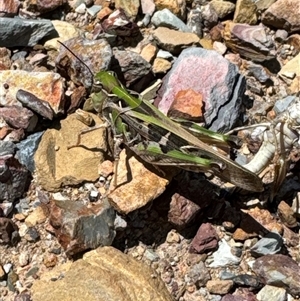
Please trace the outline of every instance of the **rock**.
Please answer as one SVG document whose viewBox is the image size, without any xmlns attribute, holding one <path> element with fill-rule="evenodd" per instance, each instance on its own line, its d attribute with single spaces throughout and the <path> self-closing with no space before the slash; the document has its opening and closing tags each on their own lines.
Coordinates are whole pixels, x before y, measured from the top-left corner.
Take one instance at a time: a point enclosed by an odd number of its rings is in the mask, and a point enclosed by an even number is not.
<svg viewBox="0 0 300 301">
<path fill-rule="evenodd" d="M 78 85 L 82 85 L 87 88 L 91 88 L 93 81 L 93 75 L 102 70 L 107 70 L 111 62 L 112 52 L 111 47 L 105 39 L 95 40 L 90 40 L 80 37 L 76 37 L 71 39 L 64 42 L 65 45 L 78 56 L 79 59 L 73 57 L 74 56 L 68 49 L 61 45 L 60 48 L 59 53 L 56 59 L 56 66 L 63 74 L 68 75 L 73 82 Z M 89 68 L 89 69 L 85 66 L 86 64 Z M 85 63 L 84 65 L 82 61 Z"/>
<path fill-rule="evenodd" d="M 233 19 L 233 22 L 238 23 L 244 23 L 252 25 L 255 25 L 257 22 L 257 17 L 256 13 L 257 11 L 257 7 L 255 3 L 253 1 L 249 0 L 238 0 L 236 4 L 236 7 Z"/>
<path fill-rule="evenodd" d="M 178 92 L 189 89 L 203 96 L 203 101 L 205 104 L 204 114 L 205 122 L 211 130 L 224 132 L 232 128 L 241 112 L 242 97 L 245 87 L 245 79 L 239 74 L 236 66 L 232 64 L 215 51 L 211 51 L 200 48 L 190 48 L 182 51 L 180 55 L 174 64 L 171 70 L 164 79 L 163 84 L 159 91 L 159 95 L 155 101 L 159 109 L 166 114 L 170 108 Z M 222 118 L 217 118 L 217 116 L 222 116 Z M 182 106 L 187 105 L 184 102 Z"/>
<path fill-rule="evenodd" d="M 39 115 L 46 119 L 52 120 L 53 118 L 54 113 L 49 103 L 41 99 L 40 99 L 33 94 L 27 91 L 20 89 L 19 89 L 16 95 L 17 100 L 22 103 L 23 106 L 28 108 Z"/>
<path fill-rule="evenodd" d="M 213 294 L 223 295 L 229 292 L 233 286 L 233 281 L 231 280 L 210 280 L 206 283 L 206 287 L 209 292 Z"/>
<path fill-rule="evenodd" d="M 154 1 L 156 8 L 157 11 L 162 10 L 166 8 L 181 19 L 183 20 L 185 19 L 186 11 L 186 1 L 184 0 L 154 0 Z"/>
<path fill-rule="evenodd" d="M 26 136 L 28 137 L 20 142 L 20 143 L 16 144 L 18 150 L 16 153 L 16 157 L 19 161 L 21 164 L 25 165 L 28 170 L 32 173 L 34 172 L 35 168 L 34 159 L 34 155 L 42 136 L 44 132 L 39 132 Z"/>
<path fill-rule="evenodd" d="M 278 212 L 278 214 L 281 220 L 287 227 L 292 228 L 296 227 L 297 225 L 297 220 L 296 218 L 293 210 L 286 202 L 282 201 L 281 201 L 277 208 Z"/>
<path fill-rule="evenodd" d="M 155 74 L 160 73 L 167 73 L 167 71 L 171 68 L 172 64 L 172 63 L 167 60 L 166 60 L 162 58 L 156 58 L 153 63 L 152 70 Z"/>
<path fill-rule="evenodd" d="M 12 203 L 18 198 L 22 196 L 29 183 L 29 172 L 24 166 L 20 164 L 18 160 L 12 157 L 6 159 L 2 159 L 0 155 L 0 201 L 7 201 L 8 203 Z"/>
<path fill-rule="evenodd" d="M 0 48 L 0 71 L 5 70 L 11 69 L 10 68 L 12 63 L 10 57 L 11 59 L 11 51 L 8 49 L 4 47 Z"/>
<path fill-rule="evenodd" d="M 46 206 L 41 205 L 41 206 L 36 207 L 33 212 L 30 213 L 25 220 L 27 227 L 32 227 L 42 223 L 46 220 L 49 214 L 49 212 Z"/>
<path fill-rule="evenodd" d="M 154 45 L 150 43 L 143 47 L 143 48 L 141 52 L 141 57 L 147 61 L 147 62 L 152 63 L 154 59 L 157 52 L 157 47 Z"/>
<path fill-rule="evenodd" d="M 259 288 L 261 284 L 259 280 L 256 276 L 245 274 L 242 274 L 235 276 L 231 278 L 235 285 L 240 286 L 249 286 L 252 288 Z"/>
<path fill-rule="evenodd" d="M 209 271 L 206 267 L 204 263 L 201 261 L 198 263 L 194 264 L 189 267 L 187 271 L 185 276 L 185 280 L 188 285 L 192 285 L 194 284 L 198 287 L 202 287 L 206 286 L 207 280 L 208 282 L 211 278 Z"/>
<path fill-rule="evenodd" d="M 141 0 L 141 6 L 143 14 L 144 14 L 147 15 L 145 14 L 152 15 L 154 13 L 155 9 L 155 5 L 153 0 Z"/>
<path fill-rule="evenodd" d="M 5 47 L 9 48 L 14 47 L 22 47 L 33 46 L 37 44 L 41 39 L 54 33 L 55 30 L 50 20 L 27 20 L 19 18 L 0 18 L 0 47 Z"/>
<path fill-rule="evenodd" d="M 247 63 L 247 68 L 250 76 L 254 76 L 260 83 L 267 84 L 268 82 L 271 83 L 271 79 L 270 75 L 266 69 L 262 66 L 257 64 L 255 64 L 250 61 L 248 62 Z"/>
<path fill-rule="evenodd" d="M 280 77 L 284 78 L 288 77 L 289 74 L 294 74 L 297 78 L 298 76 L 299 78 L 300 74 L 299 68 L 296 67 L 300 65 L 300 53 L 286 63 L 284 65 L 281 69 L 278 74 Z M 299 90 L 299 87 L 298 88 Z"/>
<path fill-rule="evenodd" d="M 218 246 L 218 242 L 219 238 L 216 231 L 212 225 L 208 223 L 203 223 L 198 230 L 197 233 L 193 239 L 193 240 L 190 247 L 190 252 L 194 252 L 200 254 L 206 252 L 204 251 L 209 251 L 214 250 Z"/>
<path fill-rule="evenodd" d="M 125 13 L 123 9 L 118 9 L 111 13 L 106 20 L 105 18 L 101 24 L 101 31 L 103 31 L 108 34 L 114 36 L 119 36 L 123 37 L 130 36 L 135 36 L 139 35 L 139 29 L 137 25 L 129 19 Z"/>
<path fill-rule="evenodd" d="M 299 285 L 300 281 L 300 268 L 298 264 L 293 260 L 289 257 L 284 255 L 278 254 L 273 255 L 266 255 L 259 258 L 255 261 L 252 268 L 256 275 L 262 279 L 264 284 L 273 285 L 277 287 L 281 287 L 286 289 L 291 295 L 296 296 L 300 294 L 300 289 Z"/>
<path fill-rule="evenodd" d="M 256 295 L 252 292 L 245 289 L 240 290 L 242 289 L 235 291 L 234 295 L 230 294 L 225 295 L 221 300 L 222 301 L 257 301 Z"/>
<path fill-rule="evenodd" d="M 140 1 L 138 0 L 129 0 L 131 1 L 125 0 L 115 0 L 115 8 L 118 9 L 123 9 L 127 17 L 128 17 L 133 20 L 135 19 L 138 13 L 138 11 L 140 7 Z"/>
<path fill-rule="evenodd" d="M 235 4 L 231 2 L 227 1 L 213 0 L 210 3 L 210 4 L 216 12 L 218 16 L 219 19 L 223 19 L 224 18 L 230 14 L 234 12 L 235 8 Z"/>
<path fill-rule="evenodd" d="M 80 34 L 80 30 L 73 25 L 65 21 L 57 20 L 53 20 L 51 21 L 59 37 L 56 37 L 52 39 L 47 40 L 44 45 L 45 49 L 48 50 L 53 49 L 58 50 L 60 46 L 60 44 L 56 41 L 64 42 L 72 38 L 78 37 Z"/>
<path fill-rule="evenodd" d="M 165 50 L 170 52 L 175 55 L 177 55 L 184 49 L 191 46 L 199 46 L 200 42 L 199 38 L 196 34 L 192 33 L 185 32 L 181 32 L 163 27 L 158 27 L 153 33 L 154 38 L 157 42 L 160 47 Z"/>
<path fill-rule="evenodd" d="M 117 186 L 108 196 L 110 201 L 118 212 L 124 214 L 128 214 L 128 213 L 144 206 L 156 198 L 163 193 L 174 173 L 172 172 L 168 173 L 167 177 L 163 177 L 159 175 L 159 172 L 155 173 L 151 172 L 152 169 L 149 165 L 141 162 L 134 157 L 131 152 L 123 150 L 120 155 L 120 160 L 118 165 Z M 150 169 L 148 169 L 148 165 Z"/>
<path fill-rule="evenodd" d="M 184 90 L 180 90 L 176 95 L 168 111 L 167 117 L 177 117 L 192 121 L 199 122 L 203 121 L 203 97 L 202 93 L 198 93 L 192 89 L 188 89 Z"/>
<path fill-rule="evenodd" d="M 114 224 L 115 216 L 115 212 L 106 199 L 104 199 L 99 203 L 88 206 L 82 201 L 77 201 L 75 202 L 70 200 L 62 201 L 52 201 L 50 208 L 49 224 L 53 227 L 55 235 L 65 251 L 67 256 L 71 257 L 77 254 L 90 249 L 94 249 L 100 246 L 106 246 L 111 245 L 115 235 Z"/>
<path fill-rule="evenodd" d="M 278 234 L 274 232 L 271 232 L 261 239 L 250 249 L 251 255 L 257 257 L 270 254 L 276 254 L 280 252 L 283 245 L 283 241 L 282 237 Z"/>
<path fill-rule="evenodd" d="M 87 253 L 83 255 L 83 259 L 79 259 L 73 263 L 68 263 L 54 269 L 50 272 L 43 274 L 41 280 L 35 281 L 32 288 L 33 292 L 32 297 L 32 301 L 41 301 L 60 300 L 69 301 L 73 300 L 82 301 L 104 301 L 108 300 L 113 301 L 127 300 L 136 301 L 149 301 L 153 300 L 158 301 L 169 301 L 173 300 L 160 278 L 156 276 L 149 266 L 137 261 L 130 256 L 126 255 L 111 247 L 104 247 Z M 57 281 L 50 281 L 55 278 Z"/>
<path fill-rule="evenodd" d="M 0 17 L 8 17 L 12 16 L 17 15 L 20 4 L 20 1 L 18 0 L 9 0 L 5 1 L 1 1 L 0 4 Z"/>
<path fill-rule="evenodd" d="M 28 227 L 26 231 L 24 237 L 28 242 L 33 243 L 37 242 L 40 238 L 40 236 L 39 231 L 35 228 L 37 227 Z"/>
<path fill-rule="evenodd" d="M 60 122 L 60 127 L 59 131 L 55 129 L 49 129 L 44 133 L 34 157 L 38 182 L 45 190 L 54 191 L 65 185 L 77 185 L 85 181 L 94 182 L 98 177 L 98 164 L 104 160 L 104 154 L 108 152 L 106 130 L 104 127 L 88 132 L 81 136 L 81 142 L 80 146 L 67 149 L 76 143 L 78 135 L 82 130 L 86 130 L 88 127 L 77 119 L 76 114 L 72 114 Z M 97 115 L 91 114 L 96 126 L 102 124 L 101 120 Z"/>
<path fill-rule="evenodd" d="M 175 225 L 180 228 L 183 228 L 189 224 L 194 218 L 201 208 L 201 207 L 185 197 L 177 193 L 175 193 L 172 197 L 168 214 L 168 221 L 174 225 Z"/>
<path fill-rule="evenodd" d="M 266 24 L 279 29 L 284 29 L 291 33 L 296 32 L 300 30 L 300 22 L 298 13 L 299 11 L 299 0 L 287 0 L 289 1 L 282 0 L 278 0 L 269 7 L 265 12 L 262 17 L 262 23 Z"/>
<path fill-rule="evenodd" d="M 203 19 L 201 11 L 201 8 L 197 7 L 195 8 L 190 10 L 188 14 L 187 21 L 187 25 L 190 29 L 190 31 L 194 33 L 200 38 L 204 37 L 203 36 L 203 25 L 202 23 Z"/>
<path fill-rule="evenodd" d="M 38 120 L 37 116 L 30 110 L 26 108 L 20 106 L 12 105 L 13 106 L 1 107 L 0 108 L 0 114 L 7 124 L 15 128 L 19 129 L 23 129 L 27 131 L 28 132 L 32 132 L 35 128 L 37 124 Z"/>
<path fill-rule="evenodd" d="M 26 7 L 28 11 L 32 12 L 36 15 L 40 15 L 54 10 L 67 3 L 67 0 L 56 0 L 52 1 L 42 0 L 37 1 L 33 0 L 28 0 L 26 4 L 27 4 Z"/>
<path fill-rule="evenodd" d="M 258 11 L 263 12 L 268 9 L 271 5 L 277 1 L 278 0 L 259 0 L 255 3 L 257 7 L 257 9 Z"/>
<path fill-rule="evenodd" d="M 230 21 L 225 21 L 225 28 L 223 33 L 223 37 L 225 41 L 226 46 L 234 52 L 238 53 L 242 56 L 248 59 L 258 62 L 274 59 L 275 57 L 274 45 L 270 36 L 266 32 L 266 28 L 260 25 L 255 26 L 251 26 L 247 24 L 237 24 Z"/>
<path fill-rule="evenodd" d="M 219 242 L 219 247 L 217 251 L 213 253 L 213 261 L 208 265 L 213 268 L 220 267 L 224 267 L 230 265 L 238 265 L 240 261 L 240 258 L 237 257 L 231 253 L 231 249 L 227 242 L 223 239 Z"/>
<path fill-rule="evenodd" d="M 20 89 L 27 91 L 31 93 L 40 99 L 47 102 L 51 107 L 55 113 L 62 113 L 65 105 L 64 100 L 64 81 L 60 74 L 51 72 L 29 72 L 21 70 L 8 70 L 0 72 L 0 82 L 7 84 L 8 88 L 0 92 L 0 105 L 4 106 L 17 105 L 21 106 L 16 97 L 17 93 Z"/>
<path fill-rule="evenodd" d="M 16 239 L 17 239 L 19 235 L 18 232 L 18 228 L 17 226 L 11 219 L 3 217 L 0 217 L 0 244 L 9 245 L 13 245 L 17 242 Z"/>
<path fill-rule="evenodd" d="M 117 64 L 111 66 L 111 70 L 115 70 L 115 72 L 125 80 L 126 86 L 128 86 L 133 83 L 137 81 L 143 77 L 149 74 L 151 69 L 151 65 L 139 54 L 132 51 L 126 51 L 122 50 L 114 49 L 113 53 L 116 60 Z M 121 69 L 121 75 L 120 72 L 120 67 Z"/>
<path fill-rule="evenodd" d="M 277 301 L 283 301 L 287 300 L 287 294 L 285 289 L 283 288 L 278 287 L 269 285 L 265 285 L 258 293 L 257 295 L 257 299 L 260 301 L 270 301 L 268 300 Z"/>
<path fill-rule="evenodd" d="M 285 40 L 286 40 L 288 36 L 288 32 L 285 30 L 280 30 L 280 29 L 276 31 L 274 39 L 278 42 L 281 43 L 285 42 Z"/>
<path fill-rule="evenodd" d="M 190 32 L 190 28 L 181 20 L 177 17 L 169 10 L 166 7 L 165 9 L 157 11 L 156 11 L 152 17 L 151 22 L 157 27 L 166 27 L 172 29 L 178 30 L 184 32 Z"/>
</svg>

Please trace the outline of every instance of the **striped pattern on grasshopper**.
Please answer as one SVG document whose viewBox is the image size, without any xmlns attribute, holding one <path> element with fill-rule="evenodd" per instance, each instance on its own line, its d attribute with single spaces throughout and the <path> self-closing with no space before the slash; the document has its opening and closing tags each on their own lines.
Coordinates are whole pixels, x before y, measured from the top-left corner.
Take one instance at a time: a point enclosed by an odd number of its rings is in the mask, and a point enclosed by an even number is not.
<svg viewBox="0 0 300 301">
<path fill-rule="evenodd" d="M 133 96 L 123 87 L 111 72 L 101 71 L 95 75 L 96 81 L 101 84 L 106 94 L 114 96 L 117 100 L 122 102 L 121 107 L 110 99 L 106 100 L 102 109 L 117 135 L 123 135 L 125 143 L 138 155 L 143 159 L 148 162 L 155 165 L 175 165 L 185 169 L 193 169 L 194 171 L 211 172 L 218 176 L 222 179 L 232 183 L 244 189 L 252 191 L 262 191 L 263 187 L 260 179 L 256 174 L 251 172 L 220 153 L 207 143 L 209 140 L 212 145 L 219 143 L 226 144 L 229 137 L 215 133 L 213 134 L 209 131 L 202 128 L 203 132 L 198 133 L 206 142 L 201 141 L 192 131 L 184 128 L 178 123 L 167 117 L 149 102 Z M 136 138 L 134 135 L 138 135 L 137 141 L 140 143 L 129 143 Z M 131 134 L 133 130 L 135 134 Z"/>
</svg>

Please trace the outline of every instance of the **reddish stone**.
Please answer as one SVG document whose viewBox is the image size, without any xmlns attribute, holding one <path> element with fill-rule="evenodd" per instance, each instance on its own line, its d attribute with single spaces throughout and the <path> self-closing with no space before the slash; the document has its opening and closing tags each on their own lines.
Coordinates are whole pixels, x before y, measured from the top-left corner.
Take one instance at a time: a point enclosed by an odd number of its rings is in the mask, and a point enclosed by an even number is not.
<svg viewBox="0 0 300 301">
<path fill-rule="evenodd" d="M 218 245 L 218 242 L 219 238 L 216 231 L 212 225 L 208 223 L 203 223 L 198 230 L 196 235 L 191 243 L 190 252 L 199 253 L 203 253 L 206 251 L 208 251 L 216 249 Z"/>
</svg>

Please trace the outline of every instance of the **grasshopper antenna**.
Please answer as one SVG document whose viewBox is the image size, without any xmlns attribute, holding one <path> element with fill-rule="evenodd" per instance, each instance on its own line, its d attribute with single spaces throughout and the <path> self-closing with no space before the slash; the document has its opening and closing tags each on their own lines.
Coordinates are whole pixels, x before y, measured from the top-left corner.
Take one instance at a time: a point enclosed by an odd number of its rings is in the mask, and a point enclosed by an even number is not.
<svg viewBox="0 0 300 301">
<path fill-rule="evenodd" d="M 58 40 L 57 42 L 67 49 L 70 53 L 84 65 L 88 70 L 92 77 L 92 84 L 93 82 L 92 86 L 94 83 L 94 75 L 89 66 L 75 54 L 72 50 L 63 43 Z"/>
</svg>

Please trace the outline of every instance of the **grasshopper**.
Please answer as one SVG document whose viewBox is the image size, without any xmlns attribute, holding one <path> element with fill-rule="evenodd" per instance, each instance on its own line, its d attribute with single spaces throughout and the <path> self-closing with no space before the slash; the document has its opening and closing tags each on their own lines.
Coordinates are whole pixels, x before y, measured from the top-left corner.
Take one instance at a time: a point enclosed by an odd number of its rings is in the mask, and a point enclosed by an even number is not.
<svg viewBox="0 0 300 301">
<path fill-rule="evenodd" d="M 97 85 L 101 85 L 101 90 L 93 95 L 94 102 L 107 121 L 112 127 L 118 146 L 122 141 L 146 162 L 155 165 L 174 165 L 184 169 L 193 170 L 199 172 L 211 172 L 224 180 L 244 189 L 252 191 L 259 192 L 263 190 L 263 186 L 260 178 L 254 173 L 241 166 L 214 149 L 213 145 L 227 145 L 228 142 L 235 141 L 231 137 L 212 132 L 195 124 L 190 127 L 182 125 L 166 116 L 148 101 L 132 95 L 125 89 L 113 73 L 108 71 L 99 71 L 94 77 Z M 74 146 L 79 146 L 79 138 L 78 143 Z M 121 105 L 116 104 L 121 101 Z"/>
<path fill-rule="evenodd" d="M 214 144 L 225 144 L 230 141 L 230 137 L 212 132 L 194 124 L 189 130 L 185 129 L 182 125 L 170 119 L 149 102 L 136 97 L 130 94 L 120 83 L 113 73 L 105 71 L 100 71 L 95 76 L 95 80 L 101 84 L 107 95 L 112 95 L 123 102 L 124 107 L 118 105 L 112 101 L 108 101 L 103 105 L 103 109 L 104 114 L 110 115 L 110 121 L 115 127 L 115 134 L 119 135 L 123 135 L 125 142 L 136 154 L 149 163 L 156 165 L 175 165 L 185 169 L 193 169 L 194 171 L 211 172 L 223 179 L 247 190 L 254 191 L 263 191 L 262 182 L 256 174 L 235 163 L 198 138 L 202 137 L 204 141 Z M 127 129 L 134 132 L 143 138 L 143 143 L 131 145 Z"/>
</svg>

